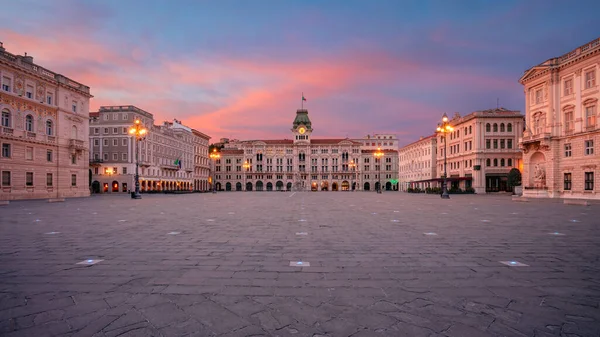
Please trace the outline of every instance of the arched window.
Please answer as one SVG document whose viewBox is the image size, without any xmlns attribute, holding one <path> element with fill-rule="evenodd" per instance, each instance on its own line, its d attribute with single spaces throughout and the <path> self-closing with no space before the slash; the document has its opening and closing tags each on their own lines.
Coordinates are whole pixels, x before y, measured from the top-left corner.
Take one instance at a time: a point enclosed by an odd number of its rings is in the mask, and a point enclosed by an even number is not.
<svg viewBox="0 0 600 337">
<path fill-rule="evenodd" d="M 505 132 L 505 125 L 506 124 L 502 123 L 500 125 L 500 132 Z"/>
<path fill-rule="evenodd" d="M 494 164 L 493 166 L 496 167 L 498 166 L 498 159 L 496 158 L 493 160 Z"/>
<path fill-rule="evenodd" d="M 29 132 L 33 132 L 33 117 L 32 115 L 28 115 L 26 116 L 25 125 L 25 130 Z"/>
<path fill-rule="evenodd" d="M 487 167 L 491 166 L 491 160 L 488 158 L 486 161 L 486 166 L 489 166 Z"/>
<path fill-rule="evenodd" d="M 488 122 L 486 125 L 486 132 L 491 132 L 491 126 Z"/>
<path fill-rule="evenodd" d="M 469 134 L 473 133 L 472 132 L 472 126 L 469 126 Z"/>
<path fill-rule="evenodd" d="M 508 165 L 506 166 L 512 167 L 512 160 L 513 159 L 509 158 L 507 163 Z"/>
<path fill-rule="evenodd" d="M 46 134 L 50 136 L 54 135 L 53 134 L 53 124 L 52 120 L 47 120 L 46 123 Z"/>
<path fill-rule="evenodd" d="M 466 126 L 464 129 L 464 134 L 467 135 L 468 133 L 468 129 Z"/>
<path fill-rule="evenodd" d="M 494 123 L 493 126 L 493 132 L 498 132 L 498 124 Z"/>
<path fill-rule="evenodd" d="M 9 111 L 5 109 L 5 110 L 2 111 L 1 124 L 2 127 L 10 128 L 11 126 L 11 115 L 10 111 Z"/>
<path fill-rule="evenodd" d="M 77 128 L 74 124 L 71 129 L 71 139 L 77 139 Z"/>
<path fill-rule="evenodd" d="M 503 157 L 500 161 L 500 166 L 503 167 L 505 166 L 505 160 Z"/>
<path fill-rule="evenodd" d="M 507 125 L 507 132 L 512 132 L 512 125 L 513 124 L 509 123 Z"/>
</svg>

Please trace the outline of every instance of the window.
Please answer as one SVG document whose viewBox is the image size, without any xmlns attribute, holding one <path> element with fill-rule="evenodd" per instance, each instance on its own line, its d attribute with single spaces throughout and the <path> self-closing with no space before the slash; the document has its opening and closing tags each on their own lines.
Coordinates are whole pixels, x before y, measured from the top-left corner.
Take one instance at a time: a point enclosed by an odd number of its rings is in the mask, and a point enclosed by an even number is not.
<svg viewBox="0 0 600 337">
<path fill-rule="evenodd" d="M 118 146 L 118 139 L 114 138 L 116 139 L 113 139 L 113 146 Z"/>
<path fill-rule="evenodd" d="M 127 138 L 123 138 L 122 141 L 122 146 L 127 146 Z"/>
<path fill-rule="evenodd" d="M 11 79 L 7 77 L 3 77 L 2 87 L 2 91 L 3 90 L 7 92 L 10 92 L 11 90 Z"/>
<path fill-rule="evenodd" d="M 26 172 L 26 186 L 33 186 L 33 172 Z"/>
<path fill-rule="evenodd" d="M 505 125 L 506 124 L 502 123 L 500 125 L 500 132 L 505 132 Z"/>
<path fill-rule="evenodd" d="M 94 139 L 94 146 L 99 146 L 99 139 Z"/>
<path fill-rule="evenodd" d="M 498 165 L 498 160 L 496 157 L 493 161 L 494 165 L 493 166 L 497 167 Z"/>
<path fill-rule="evenodd" d="M 71 128 L 71 138 L 73 139 L 77 139 L 77 128 L 74 124 Z"/>
<path fill-rule="evenodd" d="M 77 111 L 77 103 L 78 102 L 74 101 L 72 103 L 72 111 L 76 113 Z"/>
<path fill-rule="evenodd" d="M 108 146 L 108 139 L 103 139 L 103 146 Z"/>
<path fill-rule="evenodd" d="M 570 95 L 572 94 L 573 80 L 574 79 L 568 79 L 564 81 L 564 88 L 563 95 Z"/>
<path fill-rule="evenodd" d="M 127 174 L 127 167 L 122 167 L 122 170 L 123 174 Z"/>
<path fill-rule="evenodd" d="M 27 85 L 26 90 L 26 97 L 30 99 L 34 98 L 33 97 L 33 86 L 29 85 Z"/>
<path fill-rule="evenodd" d="M 76 165 L 77 163 L 77 157 L 74 153 L 72 156 L 71 154 L 71 164 Z"/>
<path fill-rule="evenodd" d="M 500 142 L 500 148 L 503 149 L 505 148 L 505 139 L 501 139 Z"/>
<path fill-rule="evenodd" d="M 3 143 L 2 146 L 2 157 L 6 158 L 10 158 L 11 156 L 11 144 Z"/>
<path fill-rule="evenodd" d="M 512 132 L 512 125 L 513 124 L 509 123 L 507 125 L 507 132 Z"/>
<path fill-rule="evenodd" d="M 113 128 L 113 132 L 111 133 L 115 134 L 118 134 L 118 128 Z"/>
<path fill-rule="evenodd" d="M 585 81 L 586 79 L 585 85 L 585 89 L 587 89 L 591 88 L 595 86 L 595 70 L 590 70 L 592 71 L 587 71 L 585 74 Z"/>
<path fill-rule="evenodd" d="M 71 177 L 71 186 L 77 186 L 77 176 L 76 174 L 72 174 Z"/>
<path fill-rule="evenodd" d="M 594 172 L 585 172 L 585 190 L 593 190 L 594 188 Z"/>
<path fill-rule="evenodd" d="M 497 139 L 493 139 L 493 147 L 494 149 L 498 149 L 498 141 Z"/>
<path fill-rule="evenodd" d="M 503 157 L 500 161 L 500 166 L 503 167 L 505 166 L 505 160 Z"/>
<path fill-rule="evenodd" d="M 26 116 L 25 125 L 25 130 L 29 132 L 33 132 L 33 117 L 32 115 L 28 115 Z"/>
<path fill-rule="evenodd" d="M 53 158 L 53 154 L 52 150 L 47 150 L 47 154 L 46 158 L 48 162 L 52 162 Z"/>
<path fill-rule="evenodd" d="M 491 166 L 491 161 L 488 157 L 488 159 L 486 159 L 486 166 L 489 166 L 487 167 Z"/>
<path fill-rule="evenodd" d="M 585 143 L 585 155 L 593 155 L 594 153 L 594 144 L 593 140 L 586 140 Z"/>
<path fill-rule="evenodd" d="M 2 171 L 2 186 L 10 186 L 11 184 L 11 172 L 9 171 Z"/>
<path fill-rule="evenodd" d="M 48 105 L 52 105 L 53 103 L 52 104 L 53 100 L 53 95 L 51 93 L 47 93 L 47 100 L 46 100 Z"/>
<path fill-rule="evenodd" d="M 469 134 L 472 134 L 472 126 L 469 126 Z"/>
<path fill-rule="evenodd" d="M 573 111 L 567 111 L 569 112 L 565 112 L 564 116 L 565 120 L 565 130 L 566 132 L 573 131 L 574 127 L 573 118 Z"/>
<path fill-rule="evenodd" d="M 486 139 L 486 149 L 490 149 L 491 147 L 491 141 L 490 139 Z"/>
<path fill-rule="evenodd" d="M 48 187 L 52 187 L 53 185 L 53 174 L 51 173 L 47 173 L 46 176 L 46 184 Z"/>
<path fill-rule="evenodd" d="M 108 153 L 103 153 L 103 160 L 106 161 L 110 158 L 109 157 Z"/>
<path fill-rule="evenodd" d="M 118 153 L 113 153 L 113 161 L 117 161 L 118 159 Z"/>
<path fill-rule="evenodd" d="M 494 123 L 493 126 L 493 132 L 498 132 L 498 124 Z"/>
<path fill-rule="evenodd" d="M 564 173 L 564 190 L 571 190 L 572 184 L 572 173 Z"/>
<path fill-rule="evenodd" d="M 128 118 L 128 114 L 126 113 L 124 113 L 122 117 L 123 117 L 123 120 L 127 120 Z"/>
<path fill-rule="evenodd" d="M 26 147 L 25 158 L 27 160 L 33 160 L 33 147 Z"/>
<path fill-rule="evenodd" d="M 122 161 L 127 161 L 127 153 L 122 153 Z"/>
<path fill-rule="evenodd" d="M 11 126 L 11 114 L 8 110 L 4 110 L 2 111 L 2 115 L 1 126 L 3 127 L 10 128 Z"/>
<path fill-rule="evenodd" d="M 542 103 L 543 101 L 543 89 L 537 89 L 535 92 L 535 103 L 538 104 Z"/>
<path fill-rule="evenodd" d="M 512 160 L 510 157 L 507 161 L 507 166 L 512 167 Z"/>
<path fill-rule="evenodd" d="M 128 132 L 127 128 L 125 127 L 122 128 L 122 133 L 125 134 L 129 133 Z"/>
<path fill-rule="evenodd" d="M 109 129 L 108 128 L 104 128 L 104 132 L 102 133 L 107 134 L 109 133 Z"/>
<path fill-rule="evenodd" d="M 46 123 L 46 134 L 50 136 L 52 136 L 54 134 L 53 129 L 53 124 L 52 120 L 47 120 Z"/>
<path fill-rule="evenodd" d="M 491 132 L 491 126 L 488 122 L 486 125 L 486 132 Z"/>
<path fill-rule="evenodd" d="M 571 157 L 572 155 L 572 147 L 570 143 L 568 143 L 564 145 L 564 151 L 565 157 Z"/>
<path fill-rule="evenodd" d="M 586 127 L 591 128 L 595 127 L 596 123 L 596 117 L 595 110 L 595 106 L 587 106 L 586 108 L 585 106 L 586 126 Z"/>
<path fill-rule="evenodd" d="M 512 149 L 513 148 L 512 139 L 507 139 L 507 147 L 508 149 Z"/>
</svg>

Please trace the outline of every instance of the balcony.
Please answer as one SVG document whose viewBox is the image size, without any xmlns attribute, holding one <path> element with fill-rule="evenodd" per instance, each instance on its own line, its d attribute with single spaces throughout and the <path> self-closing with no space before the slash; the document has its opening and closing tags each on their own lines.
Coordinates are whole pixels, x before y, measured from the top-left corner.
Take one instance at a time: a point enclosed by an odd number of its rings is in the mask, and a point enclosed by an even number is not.
<svg viewBox="0 0 600 337">
<path fill-rule="evenodd" d="M 47 142 L 52 143 L 56 143 L 56 138 L 57 137 L 48 135 L 46 136 L 47 138 Z"/>
<path fill-rule="evenodd" d="M 7 135 L 8 135 L 12 136 L 14 132 L 14 129 L 7 127 L 3 127 L 0 129 L 2 132 L 2 134 Z"/>
<path fill-rule="evenodd" d="M 36 138 L 36 133 L 28 131 L 26 133 L 26 138 L 35 140 Z"/>
<path fill-rule="evenodd" d="M 89 162 L 89 166 L 92 167 L 97 167 L 101 166 L 101 164 L 105 161 L 102 159 L 90 159 Z"/>
<path fill-rule="evenodd" d="M 85 144 L 83 140 L 74 139 L 70 139 L 69 142 L 69 148 L 77 150 L 85 150 Z"/>
</svg>

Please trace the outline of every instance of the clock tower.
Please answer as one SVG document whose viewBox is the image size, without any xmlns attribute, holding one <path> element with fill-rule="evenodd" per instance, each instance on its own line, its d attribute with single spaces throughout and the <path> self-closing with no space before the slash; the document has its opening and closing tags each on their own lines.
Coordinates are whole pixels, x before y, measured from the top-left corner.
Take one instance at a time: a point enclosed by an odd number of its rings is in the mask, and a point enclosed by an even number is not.
<svg viewBox="0 0 600 337">
<path fill-rule="evenodd" d="M 296 116 L 293 123 L 293 127 L 291 130 L 294 135 L 294 144 L 299 143 L 310 143 L 310 137 L 313 130 L 312 127 L 311 122 L 308 116 L 308 111 L 305 109 L 300 109 L 296 111 Z"/>
</svg>

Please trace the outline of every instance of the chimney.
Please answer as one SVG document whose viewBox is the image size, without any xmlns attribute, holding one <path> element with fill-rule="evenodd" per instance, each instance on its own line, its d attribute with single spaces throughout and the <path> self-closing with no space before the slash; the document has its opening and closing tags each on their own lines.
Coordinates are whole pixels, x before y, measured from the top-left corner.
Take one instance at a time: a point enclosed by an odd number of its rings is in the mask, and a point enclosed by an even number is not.
<svg viewBox="0 0 600 337">
<path fill-rule="evenodd" d="M 3 42 L 0 42 L 0 51 L 4 52 L 5 50 L 5 48 L 3 46 Z"/>
</svg>

